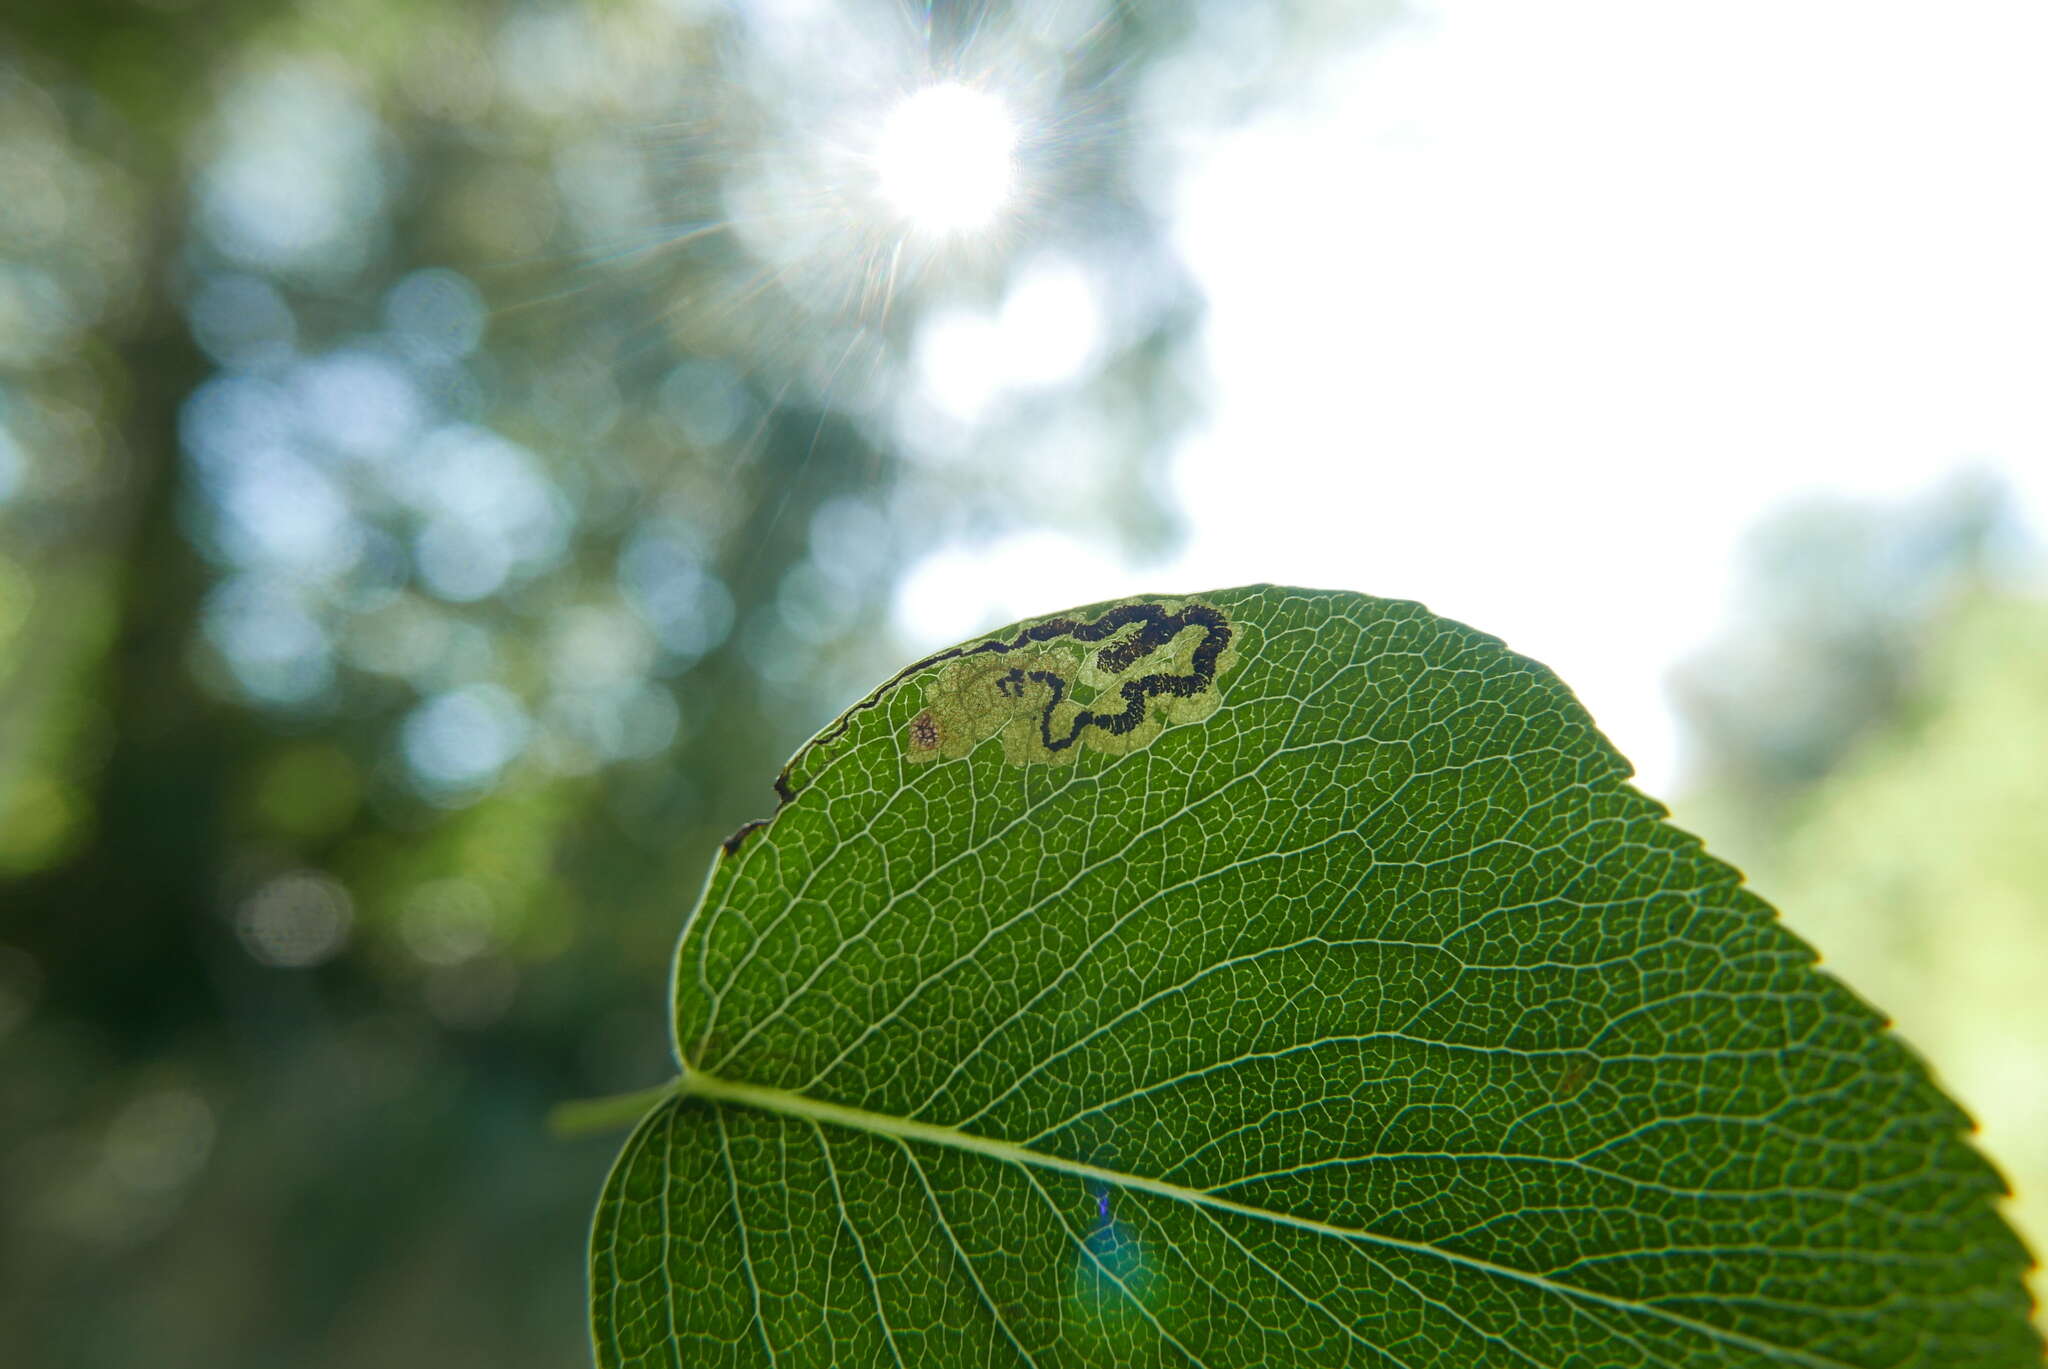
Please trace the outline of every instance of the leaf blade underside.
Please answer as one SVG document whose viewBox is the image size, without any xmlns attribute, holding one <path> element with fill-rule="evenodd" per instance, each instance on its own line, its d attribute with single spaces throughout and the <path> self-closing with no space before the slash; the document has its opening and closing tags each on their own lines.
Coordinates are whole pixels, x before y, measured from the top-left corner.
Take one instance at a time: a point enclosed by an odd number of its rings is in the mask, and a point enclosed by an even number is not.
<svg viewBox="0 0 2048 1369">
<path fill-rule="evenodd" d="M 594 1330 L 600 1364 L 1800 1365 L 2035 1364 L 2020 1246 L 1991 1206 L 2000 1181 L 1966 1143 L 1967 1122 L 1869 1008 L 1823 974 L 1766 905 L 1625 783 L 1627 768 L 1552 674 L 1479 633 L 1398 601 L 1257 587 L 1182 601 L 1123 601 L 1000 633 L 897 678 L 792 760 L 778 816 L 722 857 L 678 949 L 675 1013 L 685 1092 L 641 1123 L 613 1172 L 592 1236 Z M 1228 652 L 1202 651 L 1195 606 L 1227 619 Z M 1158 637 L 1093 670 L 1097 654 L 1149 631 Z M 1134 696 L 1157 716 L 1134 732 L 1123 703 Z"/>
</svg>

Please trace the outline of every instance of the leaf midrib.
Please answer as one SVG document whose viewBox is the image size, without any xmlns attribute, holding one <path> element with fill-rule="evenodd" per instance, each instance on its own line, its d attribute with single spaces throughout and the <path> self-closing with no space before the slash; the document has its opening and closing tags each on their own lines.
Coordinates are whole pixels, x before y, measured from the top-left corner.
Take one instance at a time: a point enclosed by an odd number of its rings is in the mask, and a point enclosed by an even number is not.
<svg viewBox="0 0 2048 1369">
<path fill-rule="evenodd" d="M 669 1106 L 688 1098 L 747 1107 L 816 1124 L 830 1125 L 905 1142 L 916 1141 L 1024 1168 L 1056 1172 L 1118 1188 L 1148 1193 L 1191 1207 L 1232 1214 L 1340 1240 L 1403 1251 L 1516 1282 L 1559 1296 L 1661 1321 L 1725 1344 L 1812 1369 L 1858 1369 L 1846 1362 L 1764 1341 L 1656 1306 L 1610 1295 L 1422 1242 L 1342 1226 L 1223 1198 L 1213 1193 L 1071 1159 L 951 1127 L 861 1109 L 778 1088 L 727 1079 L 688 1068 L 675 1080 Z"/>
</svg>

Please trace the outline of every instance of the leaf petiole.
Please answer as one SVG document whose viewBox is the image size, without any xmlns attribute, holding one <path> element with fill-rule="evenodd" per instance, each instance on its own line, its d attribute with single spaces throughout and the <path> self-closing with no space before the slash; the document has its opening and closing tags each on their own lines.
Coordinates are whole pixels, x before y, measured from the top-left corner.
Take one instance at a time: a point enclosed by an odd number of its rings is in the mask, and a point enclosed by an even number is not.
<svg viewBox="0 0 2048 1369">
<path fill-rule="evenodd" d="M 580 1100 L 560 1104 L 550 1110 L 547 1116 L 547 1127 L 551 1134 L 561 1139 L 572 1139 L 624 1129 L 636 1123 L 652 1109 L 681 1091 L 684 1079 L 680 1076 L 651 1088 L 599 1098 Z"/>
</svg>

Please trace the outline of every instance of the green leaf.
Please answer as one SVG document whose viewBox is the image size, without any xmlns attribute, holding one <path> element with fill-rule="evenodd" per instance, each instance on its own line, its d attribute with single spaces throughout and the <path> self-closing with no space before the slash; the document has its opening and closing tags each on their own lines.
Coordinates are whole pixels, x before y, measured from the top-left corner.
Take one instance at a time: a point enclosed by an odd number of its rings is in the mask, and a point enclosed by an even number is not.
<svg viewBox="0 0 2048 1369">
<path fill-rule="evenodd" d="M 1967 1143 L 1968 1122 L 1870 1008 L 1825 974 L 1764 903 L 1625 781 L 1629 770 L 1555 676 L 1488 637 L 1408 603 L 1257 586 L 1182 600 L 1129 600 L 1028 623 L 916 664 L 845 714 L 790 761 L 774 819 L 731 840 L 678 946 L 674 1013 L 683 1077 L 629 1139 L 600 1204 L 591 1245 L 594 1337 L 602 1366 L 680 1365 L 1729 1366 L 2036 1365 L 2021 1245 L 1994 1211 L 2001 1181 Z"/>
</svg>

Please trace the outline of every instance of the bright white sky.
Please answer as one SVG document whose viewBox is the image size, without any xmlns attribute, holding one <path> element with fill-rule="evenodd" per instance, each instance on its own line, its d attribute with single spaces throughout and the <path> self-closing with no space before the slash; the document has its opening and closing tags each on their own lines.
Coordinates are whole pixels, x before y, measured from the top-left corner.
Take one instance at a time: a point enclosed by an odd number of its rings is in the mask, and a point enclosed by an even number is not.
<svg viewBox="0 0 2048 1369">
<path fill-rule="evenodd" d="M 1616 0 L 1478 0 L 1424 7 L 1424 19 L 1341 65 L 1289 114 L 1231 133 L 1192 162 L 1179 190 L 1178 243 L 1206 293 L 1212 417 L 1176 460 L 1189 538 L 1168 564 L 1132 568 L 1045 535 L 938 557 L 906 584 L 898 614 L 913 637 L 951 640 L 993 623 L 1124 592 L 1201 589 L 1262 579 L 1412 598 L 1499 635 L 1570 680 L 1653 792 L 1670 792 L 1680 761 L 1663 678 L 1720 623 L 1739 537 L 1775 506 L 1816 492 L 1900 498 L 1965 467 L 2000 473 L 2048 529 L 2048 5 L 2036 0 L 1725 0 L 1709 5 Z"/>
</svg>

